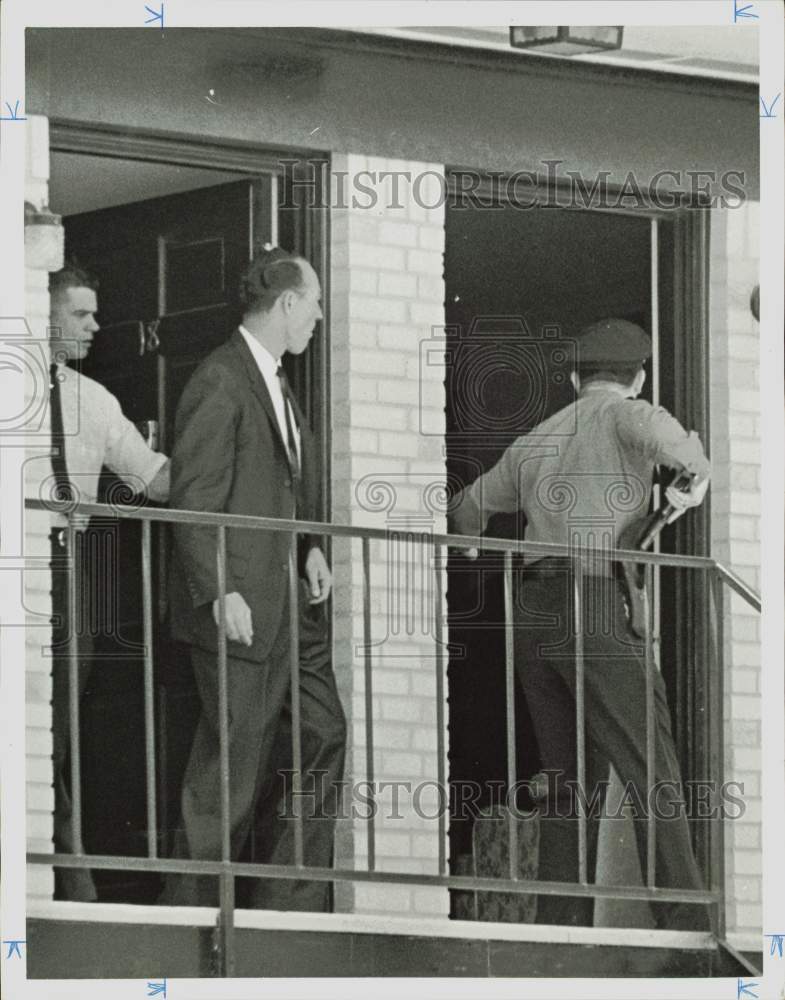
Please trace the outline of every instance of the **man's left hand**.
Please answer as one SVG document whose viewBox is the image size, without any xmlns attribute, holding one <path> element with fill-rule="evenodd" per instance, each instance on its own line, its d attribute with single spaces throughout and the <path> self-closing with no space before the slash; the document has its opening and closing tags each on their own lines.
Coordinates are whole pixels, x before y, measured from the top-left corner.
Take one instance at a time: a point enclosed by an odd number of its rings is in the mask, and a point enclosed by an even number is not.
<svg viewBox="0 0 785 1000">
<path fill-rule="evenodd" d="M 150 500 L 159 503 L 165 503 L 169 500 L 170 486 L 171 459 L 167 459 L 157 472 L 147 488 L 147 494 Z"/>
<path fill-rule="evenodd" d="M 310 604 L 322 604 L 329 596 L 332 586 L 332 576 L 322 551 L 318 548 L 312 548 L 308 554 L 305 565 L 305 572 L 311 595 Z"/>
</svg>

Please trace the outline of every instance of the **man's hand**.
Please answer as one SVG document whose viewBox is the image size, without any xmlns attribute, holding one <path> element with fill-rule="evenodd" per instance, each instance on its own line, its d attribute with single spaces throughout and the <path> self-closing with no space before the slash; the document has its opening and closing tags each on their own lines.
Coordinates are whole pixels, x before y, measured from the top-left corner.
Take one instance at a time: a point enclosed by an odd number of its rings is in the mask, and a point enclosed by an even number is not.
<svg viewBox="0 0 785 1000">
<path fill-rule="evenodd" d="M 170 477 L 171 461 L 168 459 L 160 468 L 148 486 L 147 493 L 150 500 L 160 503 L 165 503 L 169 500 L 170 486 Z"/>
<path fill-rule="evenodd" d="M 305 565 L 305 572 L 311 595 L 310 604 L 322 604 L 329 596 L 332 586 L 332 576 L 323 554 L 319 548 L 312 548 L 308 554 Z"/>
<path fill-rule="evenodd" d="M 700 505 L 705 497 L 709 483 L 709 476 L 699 480 L 693 480 L 689 490 L 683 491 L 671 486 L 666 488 L 665 495 L 669 503 L 675 508 L 667 523 L 672 523 L 689 509 Z"/>
<path fill-rule="evenodd" d="M 232 641 L 241 642 L 247 646 L 252 645 L 253 635 L 253 628 L 251 611 L 244 598 L 237 592 L 232 592 L 226 595 L 226 626 L 227 638 Z M 219 606 L 220 602 L 217 598 L 213 603 L 213 618 L 218 626 L 220 611 Z"/>
</svg>

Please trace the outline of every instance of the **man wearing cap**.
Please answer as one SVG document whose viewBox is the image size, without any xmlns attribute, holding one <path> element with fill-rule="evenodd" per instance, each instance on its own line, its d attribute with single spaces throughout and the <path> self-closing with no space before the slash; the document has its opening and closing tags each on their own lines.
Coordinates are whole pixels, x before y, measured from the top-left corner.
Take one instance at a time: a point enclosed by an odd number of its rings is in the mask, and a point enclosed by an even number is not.
<svg viewBox="0 0 785 1000">
<path fill-rule="evenodd" d="M 588 326 L 578 337 L 576 369 L 571 376 L 578 398 L 512 444 L 494 467 L 456 497 L 453 527 L 460 534 L 480 535 L 492 513 L 523 510 L 527 520 L 526 540 L 594 549 L 578 558 L 527 555 L 514 610 L 514 649 L 516 672 L 525 693 L 538 744 L 542 770 L 549 773 L 547 809 L 541 810 L 539 880 L 579 882 L 578 795 L 587 806 L 587 876 L 592 882 L 597 853 L 598 815 L 612 764 L 626 789 L 632 789 L 641 805 L 634 824 L 641 866 L 646 871 L 647 825 L 645 660 L 642 642 L 631 632 L 616 568 L 603 552 L 618 546 L 621 535 L 648 515 L 654 468 L 661 465 L 693 477 L 688 493 L 669 487 L 665 493 L 674 509 L 671 521 L 704 499 L 711 469 L 697 435 L 688 432 L 664 409 L 637 398 L 645 381 L 644 361 L 651 356 L 651 340 L 639 326 L 624 320 L 608 319 Z M 657 795 L 655 884 L 659 887 L 705 888 L 691 848 L 688 825 L 679 797 L 680 778 L 664 684 L 655 673 L 655 783 L 661 783 Z M 577 789 L 576 667 L 574 622 L 576 578 L 581 593 L 584 675 L 586 789 Z M 540 895 L 537 920 L 541 923 L 592 925 L 594 899 Z M 663 928 L 708 929 L 705 906 L 659 903 L 652 905 L 655 924 Z"/>
</svg>

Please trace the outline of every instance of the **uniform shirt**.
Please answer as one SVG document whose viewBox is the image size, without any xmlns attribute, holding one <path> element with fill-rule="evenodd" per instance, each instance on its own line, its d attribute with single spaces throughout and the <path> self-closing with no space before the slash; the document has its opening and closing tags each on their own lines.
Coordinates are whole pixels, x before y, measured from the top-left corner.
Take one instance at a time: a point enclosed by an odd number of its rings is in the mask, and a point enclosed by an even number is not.
<svg viewBox="0 0 785 1000">
<path fill-rule="evenodd" d="M 288 440 L 286 424 L 285 403 L 280 380 L 277 375 L 280 359 L 275 359 L 271 354 L 244 326 L 240 324 L 239 329 L 250 349 L 266 385 L 272 401 L 282 439 L 285 444 Z M 298 463 L 301 463 L 300 432 L 290 408 L 290 417 L 296 445 Z"/>
<path fill-rule="evenodd" d="M 479 478 L 466 490 L 471 506 L 469 512 L 460 508 L 456 518 L 460 533 L 477 534 L 467 527 L 482 529 L 492 513 L 522 510 L 527 518 L 526 541 L 609 548 L 618 547 L 622 532 L 648 514 L 654 466 L 659 464 L 705 477 L 711 469 L 696 433 L 688 433 L 664 408 L 623 396 L 607 383 L 592 383 L 581 391 L 579 398 L 512 443 L 495 466 Z M 610 565 L 595 557 L 590 572 L 610 573 Z M 533 563 L 544 557 L 530 554 L 525 561 Z"/>
<path fill-rule="evenodd" d="M 129 485 L 135 494 L 144 492 L 167 460 L 166 455 L 152 451 L 133 423 L 124 416 L 116 398 L 99 383 L 68 366 L 58 365 L 58 374 L 64 376 L 60 387 L 66 462 L 69 480 L 77 497 L 84 502 L 96 502 L 100 472 L 104 465 Z M 53 514 L 53 523 L 57 528 L 66 525 L 65 515 Z M 78 527 L 84 527 L 86 519 L 78 520 Z M 150 496 L 156 501 L 167 497 Z"/>
</svg>

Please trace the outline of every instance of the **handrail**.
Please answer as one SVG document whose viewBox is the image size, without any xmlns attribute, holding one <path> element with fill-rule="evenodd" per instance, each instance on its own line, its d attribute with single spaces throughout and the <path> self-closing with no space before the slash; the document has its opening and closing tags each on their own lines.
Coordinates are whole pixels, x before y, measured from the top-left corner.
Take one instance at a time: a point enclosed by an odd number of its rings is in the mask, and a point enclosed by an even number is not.
<svg viewBox="0 0 785 1000">
<path fill-rule="evenodd" d="M 183 510 L 174 508 L 150 508 L 94 503 L 80 503 L 66 506 L 35 498 L 25 498 L 25 509 L 64 514 L 75 512 L 91 517 L 110 516 L 135 520 L 257 530 L 270 530 L 342 537 L 388 540 L 389 529 L 354 525 L 339 525 L 326 522 Z M 605 548 L 441 533 L 423 533 L 421 540 L 432 546 L 444 545 L 454 548 L 481 548 L 487 551 L 556 557 L 600 554 L 609 561 L 628 561 L 643 564 L 719 571 L 727 584 L 760 611 L 760 596 L 731 571 L 711 557 L 649 552 L 627 549 Z"/>
<path fill-rule="evenodd" d="M 734 572 L 721 563 L 716 562 L 715 567 L 720 576 L 727 585 L 757 611 L 762 612 L 762 600 L 760 595 L 751 587 L 747 584 Z"/>
<path fill-rule="evenodd" d="M 643 900 L 653 902 L 684 902 L 694 904 L 708 904 L 715 900 L 715 894 L 710 890 L 639 886 L 586 884 L 529 879 L 511 880 L 499 877 L 435 874 L 394 870 L 368 870 L 349 868 L 234 861 L 228 862 L 202 859 L 148 858 L 137 856 L 47 853 L 30 851 L 26 857 L 28 863 L 64 868 L 208 875 L 221 876 L 230 871 L 236 877 L 258 877 L 262 875 L 287 880 L 307 880 L 329 882 L 362 882 L 439 887 L 470 891 L 480 890 L 490 892 L 533 893 L 544 895 L 614 899 Z"/>
</svg>

